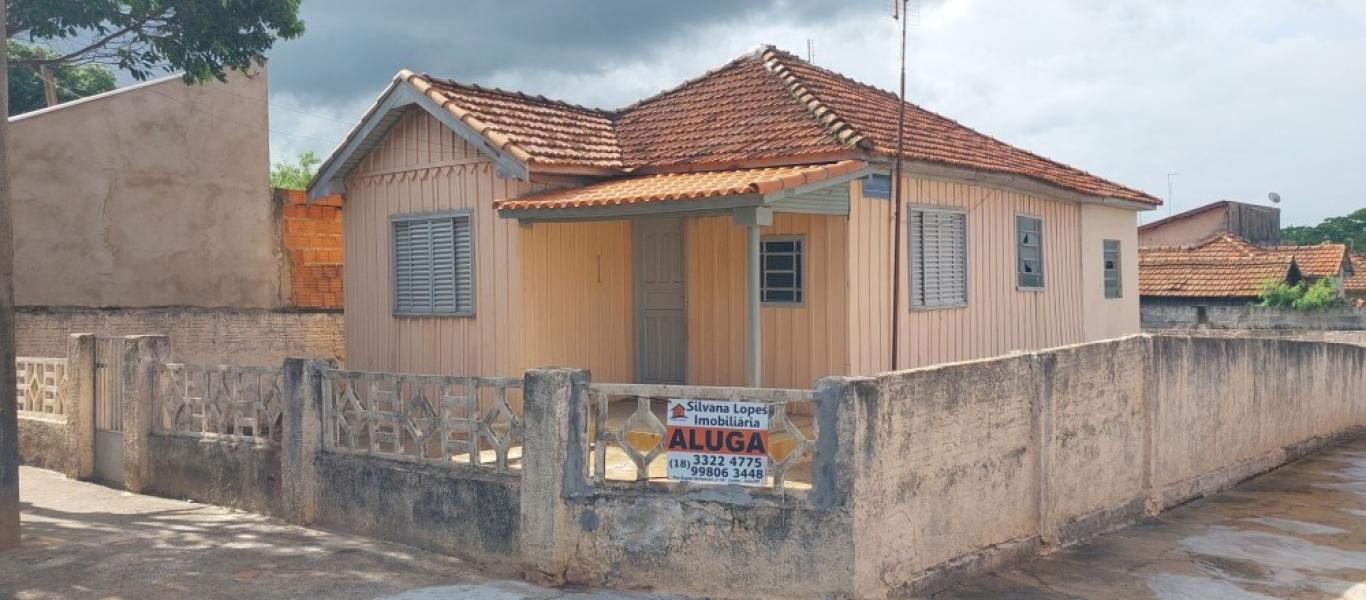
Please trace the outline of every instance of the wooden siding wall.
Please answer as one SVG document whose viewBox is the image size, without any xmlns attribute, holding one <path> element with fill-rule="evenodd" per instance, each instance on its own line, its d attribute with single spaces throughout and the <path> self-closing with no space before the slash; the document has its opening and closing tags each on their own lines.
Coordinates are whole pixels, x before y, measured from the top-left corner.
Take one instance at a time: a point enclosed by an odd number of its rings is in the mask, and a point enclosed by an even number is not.
<svg viewBox="0 0 1366 600">
<path fill-rule="evenodd" d="M 1083 309 L 1081 297 L 1080 205 L 963 183 L 907 177 L 906 204 L 957 207 L 967 211 L 968 247 L 968 306 L 961 308 L 911 310 L 907 293 L 900 294 L 899 369 L 999 355 L 1016 350 L 1055 346 L 1083 341 Z M 851 290 L 849 318 L 851 373 L 872 374 L 890 369 L 890 317 L 892 257 L 885 250 L 891 246 L 892 202 L 884 199 L 863 199 L 855 184 L 851 200 L 849 268 Z M 1043 218 L 1045 290 L 1021 291 L 1016 288 L 1015 216 L 1019 213 Z M 905 291 L 908 271 L 904 228 L 901 251 L 901 285 Z"/>
<path fill-rule="evenodd" d="M 540 223 L 521 228 L 523 291 L 522 342 L 526 367 L 571 366 L 590 369 L 596 382 L 634 382 L 634 337 L 632 257 L 632 229 L 629 220 L 573 223 Z"/>
<path fill-rule="evenodd" d="M 765 387 L 809 388 L 821 376 L 847 374 L 849 350 L 846 257 L 849 244 L 846 217 L 782 213 L 775 215 L 773 226 L 762 229 L 764 235 L 804 234 L 806 238 L 805 303 L 799 307 L 764 306 L 761 311 L 763 339 L 762 348 L 762 382 Z M 702 385 L 743 385 L 745 381 L 745 277 L 746 261 L 744 229 L 727 216 L 686 219 L 688 329 L 689 341 L 688 383 Z"/>
<path fill-rule="evenodd" d="M 425 112 L 412 108 L 347 179 L 344 277 L 353 283 L 345 288 L 345 319 L 347 367 L 354 369 L 401 372 L 517 376 L 523 366 L 519 316 L 522 294 L 517 222 L 498 218 L 491 205 L 496 198 L 515 197 L 538 188 L 530 183 L 498 179 L 491 161 Z M 469 208 L 474 223 L 475 285 L 475 317 L 394 318 L 392 314 L 390 215 L 446 211 Z"/>
</svg>

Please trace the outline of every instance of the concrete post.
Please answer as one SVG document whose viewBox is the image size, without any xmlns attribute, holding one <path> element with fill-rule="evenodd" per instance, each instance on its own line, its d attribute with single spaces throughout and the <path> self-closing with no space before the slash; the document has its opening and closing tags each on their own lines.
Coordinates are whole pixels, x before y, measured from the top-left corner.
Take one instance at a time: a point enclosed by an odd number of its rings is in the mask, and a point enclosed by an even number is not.
<svg viewBox="0 0 1366 600">
<path fill-rule="evenodd" d="M 560 584 L 574 546 L 576 523 L 572 523 L 564 499 L 586 489 L 586 409 L 583 391 L 591 380 L 588 371 L 567 369 L 537 369 L 527 371 L 524 377 L 524 430 L 522 484 L 520 512 L 521 548 L 527 579 L 537 582 Z"/>
<path fill-rule="evenodd" d="M 318 497 L 318 484 L 316 459 L 323 446 L 322 402 L 322 370 L 335 367 L 333 361 L 290 358 L 284 361 L 283 372 L 285 392 L 281 449 L 281 487 L 285 518 L 292 523 L 309 526 L 315 519 Z"/>
<path fill-rule="evenodd" d="M 95 334 L 82 333 L 69 335 L 67 347 L 65 379 L 60 390 L 62 408 L 66 421 L 68 441 L 68 459 L 65 465 L 65 475 L 69 478 L 86 480 L 94 475 L 95 450 L 94 441 L 95 431 L 94 414 L 95 358 Z"/>
<path fill-rule="evenodd" d="M 124 426 L 124 484 L 127 491 L 139 494 L 151 485 L 151 460 L 148 443 L 154 426 L 158 373 L 161 365 L 170 355 L 169 337 L 162 335 L 125 336 L 123 347 L 123 368 L 122 379 L 124 402 L 123 422 Z"/>
<path fill-rule="evenodd" d="M 827 377 L 819 380 L 815 385 L 817 420 L 816 452 L 812 462 L 812 488 L 809 497 L 814 506 L 824 509 L 849 506 L 856 487 L 858 460 L 855 443 L 861 432 L 861 415 L 867 414 L 867 407 L 876 405 L 878 393 L 874 379 L 861 377 Z"/>
</svg>

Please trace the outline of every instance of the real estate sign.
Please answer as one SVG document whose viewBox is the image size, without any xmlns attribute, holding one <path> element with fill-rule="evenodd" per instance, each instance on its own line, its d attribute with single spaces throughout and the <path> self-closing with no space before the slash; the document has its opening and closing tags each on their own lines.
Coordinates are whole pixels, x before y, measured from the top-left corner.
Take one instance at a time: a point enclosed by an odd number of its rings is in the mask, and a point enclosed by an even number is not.
<svg viewBox="0 0 1366 600">
<path fill-rule="evenodd" d="M 768 459 L 769 407 L 764 403 L 679 399 L 671 399 L 669 403 L 665 442 L 668 480 L 757 486 L 764 484 L 767 475 Z"/>
</svg>

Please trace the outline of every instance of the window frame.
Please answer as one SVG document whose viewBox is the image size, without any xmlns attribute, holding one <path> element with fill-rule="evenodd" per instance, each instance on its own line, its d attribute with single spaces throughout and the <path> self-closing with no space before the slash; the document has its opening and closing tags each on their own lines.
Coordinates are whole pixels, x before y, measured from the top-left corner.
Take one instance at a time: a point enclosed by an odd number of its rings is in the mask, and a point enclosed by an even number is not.
<svg viewBox="0 0 1366 600">
<path fill-rule="evenodd" d="M 927 311 L 949 309 L 963 309 L 969 306 L 971 297 L 970 232 L 967 208 L 945 205 L 907 204 L 905 242 L 907 249 L 906 259 L 907 263 L 907 303 L 910 311 Z M 912 244 L 912 225 L 914 212 L 929 212 L 954 214 L 962 217 L 963 231 L 963 302 L 955 304 L 929 305 L 917 305 L 914 292 L 917 279 Z"/>
<path fill-rule="evenodd" d="M 1045 251 L 1044 242 L 1046 237 L 1044 229 L 1044 219 L 1040 215 L 1024 212 L 1016 212 L 1014 216 L 1015 279 L 1016 290 L 1022 292 L 1042 292 L 1046 290 L 1047 279 L 1045 265 Z M 1036 245 L 1038 249 L 1038 274 L 1040 283 L 1037 287 L 1023 284 L 1021 280 L 1026 273 L 1022 272 L 1023 260 L 1022 252 L 1025 246 L 1020 239 L 1020 222 L 1021 218 L 1033 220 L 1039 224 L 1036 232 L 1038 239 Z"/>
<path fill-rule="evenodd" d="M 1124 299 L 1124 294 L 1122 258 L 1122 240 L 1112 239 L 1102 239 L 1102 290 L 1103 298 L 1107 300 Z M 1109 251 L 1107 247 L 1111 242 L 1114 246 L 1115 264 L 1114 269 L 1106 268 L 1106 256 Z M 1108 275 L 1113 270 L 1115 277 L 1115 294 L 1111 296 Z"/>
<path fill-rule="evenodd" d="M 391 308 L 391 315 L 396 318 L 471 318 L 477 315 L 477 247 L 473 209 L 453 209 L 448 210 L 412 213 L 389 214 L 389 227 L 390 275 L 389 280 Z M 455 221 L 461 219 L 467 220 L 469 230 L 470 296 L 469 309 L 464 311 L 418 312 L 407 310 L 400 310 L 399 302 L 396 225 L 401 222 L 450 220 Z M 453 236 L 458 235 L 453 222 L 452 227 Z M 457 246 L 457 239 L 452 239 L 453 247 Z M 455 292 L 458 298 L 459 290 Z"/>
<path fill-rule="evenodd" d="M 786 308 L 800 308 L 805 307 L 807 298 L 806 289 L 808 280 L 806 271 L 807 265 L 806 257 L 808 249 L 806 234 L 782 234 L 762 235 L 760 239 L 760 288 L 759 293 L 761 306 L 766 306 Z M 794 286 L 793 290 L 798 299 L 794 301 L 778 300 L 765 300 L 765 293 L 768 288 L 766 275 L 768 271 L 765 265 L 764 257 L 767 253 L 765 249 L 767 242 L 784 242 L 784 240 L 799 243 L 797 250 L 793 255 L 796 259 L 797 264 L 794 270 Z"/>
</svg>

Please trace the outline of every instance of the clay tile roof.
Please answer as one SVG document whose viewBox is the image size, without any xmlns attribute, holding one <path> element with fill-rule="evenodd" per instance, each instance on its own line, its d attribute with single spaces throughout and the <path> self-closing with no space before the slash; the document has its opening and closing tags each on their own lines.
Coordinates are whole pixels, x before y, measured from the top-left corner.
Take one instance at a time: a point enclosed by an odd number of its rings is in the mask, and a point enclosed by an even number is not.
<svg viewBox="0 0 1366 600">
<path fill-rule="evenodd" d="M 1302 273 L 1308 277 L 1339 276 L 1344 262 L 1348 260 L 1349 252 L 1346 244 L 1328 242 L 1324 242 L 1316 245 L 1304 246 L 1274 246 L 1266 247 L 1267 252 L 1293 256 Z"/>
<path fill-rule="evenodd" d="M 1087 194 L 1159 205 L 1158 199 L 1146 193 L 1116 184 L 1086 172 L 1011 146 L 908 102 L 904 140 L 904 153 L 907 158 L 1002 173 L 1023 175 Z M 809 64 L 789 53 L 770 47 L 763 53 L 775 71 L 790 74 L 806 91 L 839 116 L 839 120 L 873 141 L 879 152 L 890 154 L 895 152 L 899 101 L 896 95 L 850 79 L 838 73 Z"/>
<path fill-rule="evenodd" d="M 1346 290 L 1356 292 L 1366 292 L 1366 255 L 1353 254 L 1349 257 L 1353 268 L 1353 274 L 1344 281 L 1344 286 Z"/>
<path fill-rule="evenodd" d="M 405 77 L 408 81 L 487 138 L 521 160 L 539 164 L 563 164 L 615 168 L 622 167 L 621 154 L 616 138 L 612 113 L 521 93 L 460 83 L 430 76 L 407 73 Z"/>
<path fill-rule="evenodd" d="M 849 160 L 828 164 L 645 175 L 615 179 L 579 187 L 546 192 L 495 203 L 495 207 L 502 210 L 518 210 L 604 206 L 701 199 L 752 194 L 767 194 L 854 172 L 866 166 L 860 161 Z"/>
<path fill-rule="evenodd" d="M 1263 285 L 1268 281 L 1287 281 L 1294 271 L 1294 259 L 1286 257 L 1263 257 L 1244 259 L 1170 259 L 1155 261 L 1141 259 L 1139 269 L 1140 296 L 1251 298 L 1258 296 Z"/>
<path fill-rule="evenodd" d="M 1285 280 L 1291 272 L 1281 268 L 1293 264 L 1293 272 L 1311 278 L 1339 275 L 1343 262 L 1348 257 L 1346 245 L 1327 242 L 1310 246 L 1258 246 L 1236 235 L 1224 233 L 1195 246 L 1168 246 L 1144 247 L 1139 249 L 1140 290 L 1142 295 L 1251 297 L 1257 295 L 1261 285 L 1268 279 Z M 1187 293 L 1198 290 L 1204 293 Z M 1228 293 L 1214 293 L 1221 290 Z"/>
<path fill-rule="evenodd" d="M 766 45 L 700 77 L 615 112 L 593 109 L 515 92 L 481 87 L 403 71 L 402 77 L 513 157 L 532 165 L 584 168 L 610 174 L 695 170 L 825 162 L 895 153 L 899 99 L 894 95 L 816 66 Z M 1029 178 L 1088 195 L 1160 205 L 1155 197 L 1009 145 L 909 103 L 904 156 L 916 160 Z"/>
</svg>

